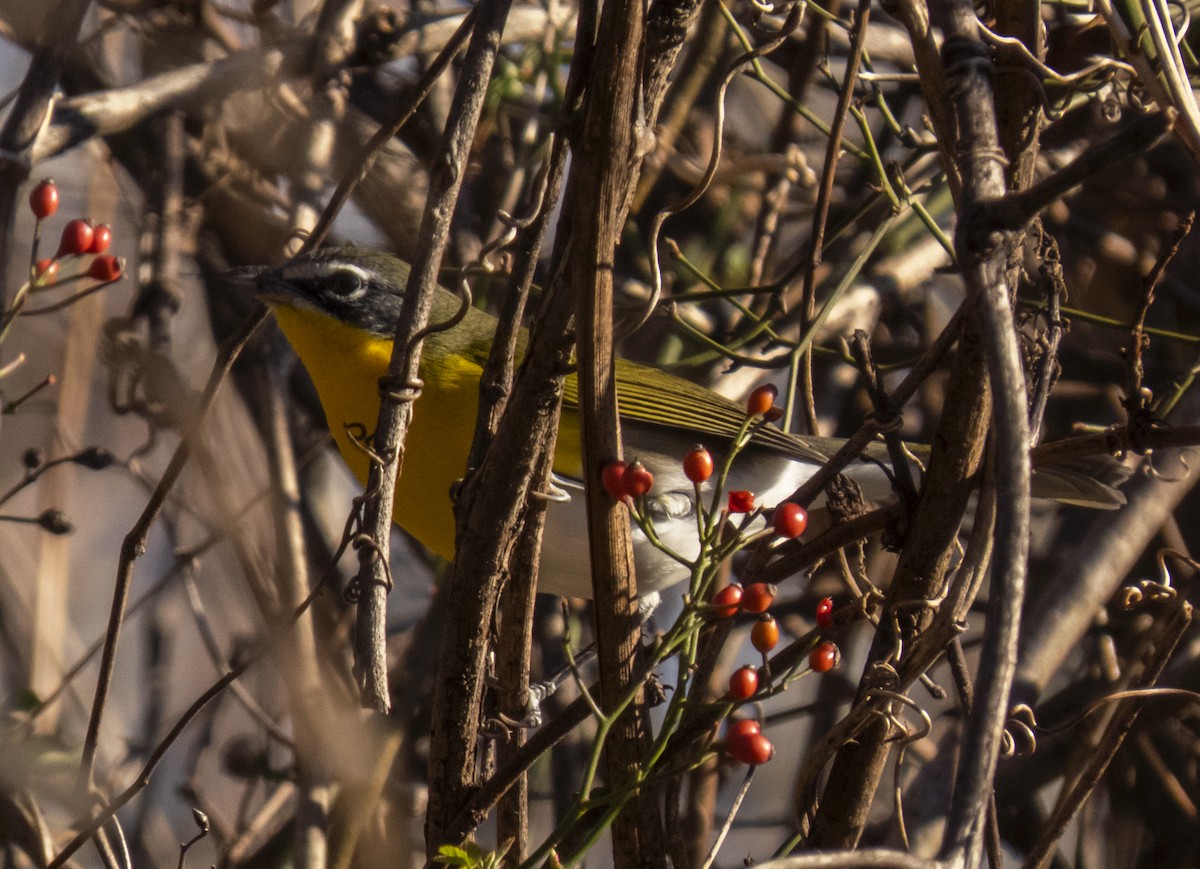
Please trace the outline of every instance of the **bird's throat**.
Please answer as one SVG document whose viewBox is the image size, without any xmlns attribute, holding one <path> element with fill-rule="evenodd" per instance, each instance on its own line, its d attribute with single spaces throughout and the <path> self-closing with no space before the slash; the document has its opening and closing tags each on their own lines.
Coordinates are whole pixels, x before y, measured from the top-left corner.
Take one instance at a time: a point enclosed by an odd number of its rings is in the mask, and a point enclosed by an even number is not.
<svg viewBox="0 0 1200 869">
<path fill-rule="evenodd" d="M 393 512 L 394 521 L 443 558 L 453 558 L 455 525 L 449 491 L 464 472 L 474 427 L 481 368 L 471 359 L 443 356 L 427 345 L 420 371 L 424 386 L 414 410 Z M 332 434 L 342 456 L 358 480 L 366 485 L 370 461 L 355 439 L 369 444 L 379 418 L 379 379 L 387 372 L 393 341 L 350 326 L 317 311 L 279 304 L 274 306 L 277 322 L 308 372 L 318 392 Z"/>
</svg>

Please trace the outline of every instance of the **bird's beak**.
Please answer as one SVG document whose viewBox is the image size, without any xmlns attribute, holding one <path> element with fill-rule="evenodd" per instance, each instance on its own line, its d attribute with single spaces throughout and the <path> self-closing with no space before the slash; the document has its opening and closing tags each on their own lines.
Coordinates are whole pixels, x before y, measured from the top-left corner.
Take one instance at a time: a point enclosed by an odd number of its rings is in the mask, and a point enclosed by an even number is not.
<svg viewBox="0 0 1200 869">
<path fill-rule="evenodd" d="M 227 284 L 240 292 L 255 296 L 261 301 L 269 305 L 274 302 L 286 301 L 292 298 L 295 294 L 291 287 L 280 279 L 277 270 L 270 267 L 258 266 L 244 266 L 227 270 L 222 275 Z"/>
<path fill-rule="evenodd" d="M 229 269 L 222 273 L 221 278 L 224 283 L 237 291 L 258 296 L 261 277 L 269 270 L 261 266 L 243 266 Z"/>
</svg>

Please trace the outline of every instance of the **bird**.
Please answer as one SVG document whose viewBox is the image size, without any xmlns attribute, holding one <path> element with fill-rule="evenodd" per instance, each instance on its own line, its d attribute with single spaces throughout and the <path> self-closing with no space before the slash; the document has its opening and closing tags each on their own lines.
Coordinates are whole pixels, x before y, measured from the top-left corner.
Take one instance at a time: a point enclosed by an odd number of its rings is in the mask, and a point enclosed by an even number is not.
<svg viewBox="0 0 1200 869">
<path fill-rule="evenodd" d="M 380 379 L 387 369 L 410 268 L 392 253 L 350 245 L 317 248 L 276 267 L 238 269 L 235 278 L 265 302 L 314 384 L 336 447 L 355 476 L 365 485 L 370 462 L 354 434 L 370 430 L 378 418 Z M 434 553 L 450 561 L 454 555 L 455 526 L 452 493 L 466 471 L 478 405 L 478 385 L 496 327 L 495 317 L 473 306 L 453 328 L 426 336 L 419 370 L 423 388 L 416 400 L 393 510 L 394 522 Z M 700 551 L 694 483 L 684 473 L 683 457 L 698 444 L 710 449 L 718 466 L 748 414 L 745 407 L 701 385 L 653 367 L 618 359 L 616 377 L 624 456 L 641 462 L 655 478 L 643 505 L 661 542 L 688 561 Z M 592 597 L 579 427 L 578 389 L 573 373 L 566 378 L 560 428 L 553 465 L 555 496 L 548 500 L 538 591 L 568 597 Z M 726 489 L 753 493 L 757 504 L 772 508 L 794 492 L 845 442 L 838 439 L 794 434 L 764 422 L 733 461 Z M 1111 509 L 1125 503 L 1119 490 L 1076 470 L 1035 471 L 1032 494 L 1064 503 Z M 689 567 L 658 547 L 635 525 L 631 536 L 639 594 L 649 600 L 690 576 Z M 860 486 L 867 501 L 880 502 L 892 496 L 886 445 L 876 442 L 843 472 Z M 442 287 L 435 288 L 430 322 L 448 322 L 461 308 L 460 298 Z M 701 485 L 706 504 L 712 483 Z"/>
</svg>

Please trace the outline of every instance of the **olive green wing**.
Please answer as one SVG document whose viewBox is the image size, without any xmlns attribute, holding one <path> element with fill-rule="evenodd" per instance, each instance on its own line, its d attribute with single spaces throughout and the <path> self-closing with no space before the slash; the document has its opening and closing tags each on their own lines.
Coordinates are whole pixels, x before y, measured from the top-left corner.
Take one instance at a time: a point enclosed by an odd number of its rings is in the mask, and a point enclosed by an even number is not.
<svg viewBox="0 0 1200 869">
<path fill-rule="evenodd" d="M 706 388 L 661 370 L 618 359 L 616 367 L 618 403 L 622 418 L 688 433 L 701 442 L 707 439 L 729 442 L 735 438 L 746 419 L 744 407 Z M 759 426 L 751 443 L 799 461 L 823 464 L 833 453 L 822 450 L 831 444 L 836 452 L 836 441 L 825 438 L 820 446 L 810 445 L 809 439 L 789 434 L 772 425 Z M 578 381 L 571 375 L 564 384 L 564 406 L 579 407 Z"/>
<path fill-rule="evenodd" d="M 711 438 L 726 442 L 734 440 L 746 418 L 744 407 L 706 388 L 660 370 L 618 359 L 616 368 L 618 401 L 622 418 L 687 433 L 701 442 Z M 1114 509 L 1126 503 L 1123 494 L 1100 475 L 1085 469 L 1059 465 L 1036 468 L 1032 474 L 1031 495 L 1064 504 L 1103 509 Z M 756 429 L 752 444 L 798 461 L 823 464 L 845 443 L 843 439 L 789 434 L 768 423 Z M 886 469 L 892 466 L 886 444 L 876 440 L 864 449 L 860 461 Z M 575 376 L 569 376 L 564 385 L 564 406 L 578 408 L 578 386 Z M 929 461 L 930 449 L 927 445 L 905 444 L 915 464 L 923 467 Z"/>
</svg>

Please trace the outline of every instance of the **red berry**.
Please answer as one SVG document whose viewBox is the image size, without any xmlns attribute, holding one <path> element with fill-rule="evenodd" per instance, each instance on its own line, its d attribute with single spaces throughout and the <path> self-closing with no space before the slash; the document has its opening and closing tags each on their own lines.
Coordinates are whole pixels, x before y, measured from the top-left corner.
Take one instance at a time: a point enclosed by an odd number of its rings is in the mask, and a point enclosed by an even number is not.
<svg viewBox="0 0 1200 869">
<path fill-rule="evenodd" d="M 726 740 L 725 750 L 728 756 L 739 762 L 752 766 L 756 766 L 767 762 L 774 756 L 774 748 L 771 742 L 760 732 L 738 734 Z"/>
<path fill-rule="evenodd" d="M 86 220 L 77 218 L 67 223 L 63 230 L 58 251 L 55 257 L 61 257 L 65 255 L 80 255 L 87 252 L 92 243 L 94 235 L 94 230 L 91 224 Z"/>
<path fill-rule="evenodd" d="M 629 495 L 636 498 L 649 492 L 653 485 L 654 479 L 653 474 L 639 461 L 635 461 L 626 468 L 623 475 L 623 484 L 626 491 Z"/>
<path fill-rule="evenodd" d="M 59 268 L 59 264 L 58 260 L 49 258 L 38 259 L 33 270 L 35 279 L 39 279 L 45 284 L 50 284 L 55 281 Z"/>
<path fill-rule="evenodd" d="M 30 208 L 39 221 L 50 217 L 57 211 L 59 204 L 59 193 L 54 181 L 50 179 L 45 179 L 38 183 L 31 191 L 29 197 Z"/>
<path fill-rule="evenodd" d="M 766 421 L 772 423 L 778 422 L 784 416 L 784 409 L 777 406 L 772 406 L 763 416 Z"/>
<path fill-rule="evenodd" d="M 772 584 L 759 582 L 750 584 L 745 587 L 741 603 L 742 610 L 749 613 L 763 613 L 772 605 L 778 589 Z"/>
<path fill-rule="evenodd" d="M 711 477 L 714 467 L 713 458 L 707 449 L 700 445 L 696 445 L 685 457 L 683 461 L 683 470 L 688 479 L 696 484 L 703 483 Z"/>
<path fill-rule="evenodd" d="M 753 511 L 755 507 L 754 502 L 754 496 L 752 492 L 741 490 L 729 491 L 728 500 L 728 510 L 730 514 L 741 513 L 748 513 Z"/>
<path fill-rule="evenodd" d="M 107 225 L 103 224 L 99 224 L 94 227 L 92 240 L 86 252 L 93 254 L 100 254 L 105 252 L 111 244 L 112 236 L 112 229 Z"/>
<path fill-rule="evenodd" d="M 779 536 L 786 539 L 791 539 L 802 535 L 807 527 L 808 515 L 805 509 L 798 504 L 791 502 L 786 502 L 776 507 L 772 519 L 773 531 Z"/>
<path fill-rule="evenodd" d="M 779 391 L 773 384 L 763 384 L 752 391 L 748 397 L 746 406 L 748 415 L 759 416 L 767 414 L 772 408 Z"/>
<path fill-rule="evenodd" d="M 106 254 L 95 257 L 88 270 L 89 277 L 102 282 L 114 281 L 121 277 L 122 269 L 121 261 L 118 257 Z"/>
<path fill-rule="evenodd" d="M 743 588 L 740 584 L 732 583 L 719 590 L 712 596 L 710 604 L 713 608 L 713 615 L 718 618 L 729 618 L 736 614 L 743 596 Z"/>
<path fill-rule="evenodd" d="M 758 690 L 758 671 L 749 665 L 733 670 L 733 675 L 729 677 L 729 696 L 736 701 L 749 700 Z"/>
<path fill-rule="evenodd" d="M 836 644 L 827 641 L 821 643 L 810 652 L 809 660 L 810 668 L 815 672 L 822 673 L 827 672 L 837 667 L 840 662 L 840 652 Z"/>
<path fill-rule="evenodd" d="M 833 625 L 833 615 L 834 603 L 832 597 L 824 597 L 818 604 L 816 608 L 816 622 L 818 627 L 823 630 L 829 630 Z"/>
<path fill-rule="evenodd" d="M 761 722 L 756 719 L 731 719 L 727 724 L 725 737 L 727 741 L 741 737 L 739 735 L 761 733 Z"/>
<path fill-rule="evenodd" d="M 624 481 L 624 474 L 628 465 L 622 461 L 615 461 L 607 464 L 602 470 L 602 482 L 605 489 L 614 500 L 621 501 L 627 496 Z"/>
<path fill-rule="evenodd" d="M 769 653 L 778 643 L 781 634 L 776 620 L 769 613 L 764 613 L 754 625 L 751 632 L 751 641 L 756 650 L 763 654 Z"/>
</svg>

